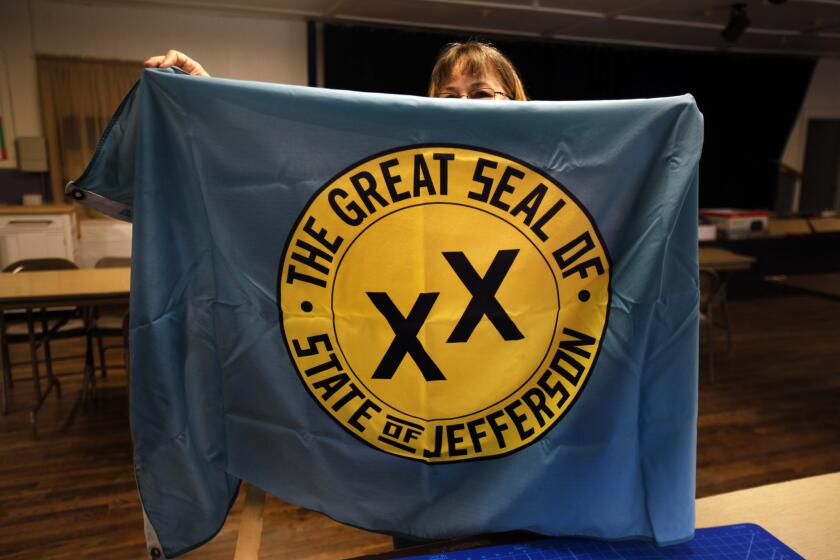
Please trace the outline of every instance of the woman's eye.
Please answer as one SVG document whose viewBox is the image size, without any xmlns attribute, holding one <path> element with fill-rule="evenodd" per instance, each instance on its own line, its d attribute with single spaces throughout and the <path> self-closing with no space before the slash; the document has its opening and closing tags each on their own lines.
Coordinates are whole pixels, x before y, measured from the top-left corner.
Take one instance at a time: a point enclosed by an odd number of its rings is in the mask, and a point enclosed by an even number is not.
<svg viewBox="0 0 840 560">
<path fill-rule="evenodd" d="M 470 98 L 475 99 L 486 99 L 494 97 L 494 93 L 492 93 L 486 90 L 477 90 L 470 93 Z"/>
</svg>

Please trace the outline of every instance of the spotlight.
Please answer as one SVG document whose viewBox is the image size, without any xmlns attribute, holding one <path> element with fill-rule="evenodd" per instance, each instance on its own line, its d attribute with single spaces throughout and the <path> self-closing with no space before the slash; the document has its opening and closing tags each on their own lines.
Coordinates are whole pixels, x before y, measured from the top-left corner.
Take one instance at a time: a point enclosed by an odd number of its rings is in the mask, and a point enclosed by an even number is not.
<svg viewBox="0 0 840 560">
<path fill-rule="evenodd" d="M 746 12 L 746 4 L 740 3 L 731 5 L 730 18 L 728 23 L 721 33 L 722 37 L 729 42 L 734 43 L 741 37 L 748 26 L 750 22 Z"/>
</svg>

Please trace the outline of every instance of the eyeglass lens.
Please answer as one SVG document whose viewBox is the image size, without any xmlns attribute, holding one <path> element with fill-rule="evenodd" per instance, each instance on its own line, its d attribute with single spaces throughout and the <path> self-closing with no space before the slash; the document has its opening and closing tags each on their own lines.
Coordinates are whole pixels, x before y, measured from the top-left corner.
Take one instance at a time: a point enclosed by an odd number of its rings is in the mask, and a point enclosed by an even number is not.
<svg viewBox="0 0 840 560">
<path fill-rule="evenodd" d="M 488 100 L 495 99 L 497 94 L 506 95 L 502 92 L 497 92 L 490 88 L 476 88 L 467 92 L 466 97 L 472 100 Z M 450 91 L 440 93 L 440 97 L 455 99 L 462 97 L 462 95 L 456 92 Z"/>
</svg>

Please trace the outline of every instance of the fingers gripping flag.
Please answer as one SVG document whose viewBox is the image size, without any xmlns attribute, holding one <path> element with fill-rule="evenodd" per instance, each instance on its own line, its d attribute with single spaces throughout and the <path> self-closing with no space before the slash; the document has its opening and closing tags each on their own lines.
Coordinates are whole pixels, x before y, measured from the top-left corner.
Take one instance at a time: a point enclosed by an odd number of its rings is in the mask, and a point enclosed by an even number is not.
<svg viewBox="0 0 840 560">
<path fill-rule="evenodd" d="M 462 102 L 189 77 L 171 70 L 147 70 L 116 114 L 87 170 L 68 190 L 74 198 L 134 223 L 131 311 L 131 422 L 137 479 L 145 513 L 167 556 L 176 556 L 211 538 L 222 524 L 242 479 L 287 500 L 366 529 L 426 539 L 521 529 L 549 535 L 584 535 L 609 539 L 648 538 L 663 544 L 689 539 L 693 531 L 698 315 L 697 246 L 697 172 L 703 124 L 692 97 L 602 102 Z"/>
</svg>

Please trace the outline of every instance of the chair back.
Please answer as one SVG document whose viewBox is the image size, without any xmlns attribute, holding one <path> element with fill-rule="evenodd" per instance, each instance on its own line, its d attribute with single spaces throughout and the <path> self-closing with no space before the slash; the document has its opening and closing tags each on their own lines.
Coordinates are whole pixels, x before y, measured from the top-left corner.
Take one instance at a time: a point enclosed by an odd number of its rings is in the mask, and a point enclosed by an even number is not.
<svg viewBox="0 0 840 560">
<path fill-rule="evenodd" d="M 95 264 L 95 268 L 108 268 L 131 267 L 131 257 L 107 257 L 107 256 L 98 260 Z"/>
<path fill-rule="evenodd" d="M 709 306 L 714 304 L 720 290 L 721 284 L 720 278 L 718 274 L 715 270 L 707 268 L 700 268 L 699 273 L 700 301 L 700 312 L 705 313 Z"/>
<path fill-rule="evenodd" d="M 75 263 L 66 259 L 58 258 L 39 258 L 35 259 L 25 259 L 16 261 L 6 266 L 2 272 L 9 273 L 14 273 L 30 271 L 57 270 L 70 270 L 79 268 Z"/>
</svg>

